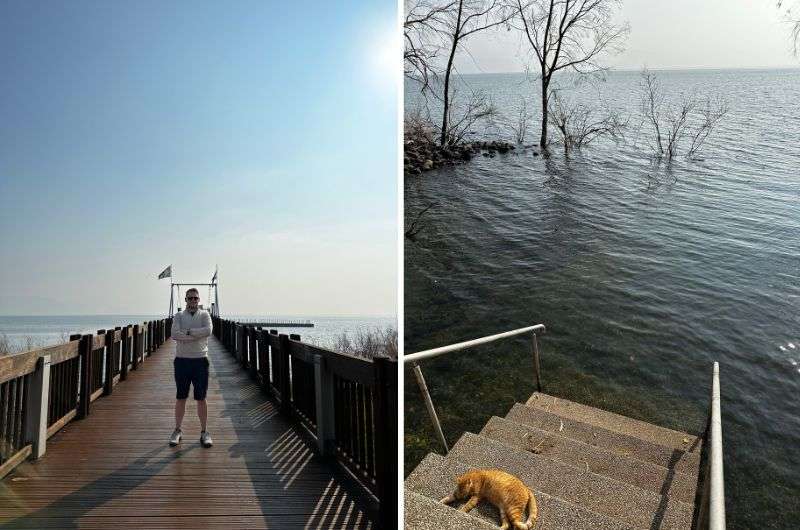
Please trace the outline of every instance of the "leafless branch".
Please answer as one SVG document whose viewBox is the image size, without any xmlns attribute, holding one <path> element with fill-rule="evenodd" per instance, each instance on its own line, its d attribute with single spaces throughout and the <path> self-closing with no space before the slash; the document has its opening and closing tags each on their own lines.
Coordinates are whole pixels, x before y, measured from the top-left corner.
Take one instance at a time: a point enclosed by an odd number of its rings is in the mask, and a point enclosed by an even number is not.
<svg viewBox="0 0 800 530">
<path fill-rule="evenodd" d="M 800 1 L 786 2 L 782 0 L 777 0 L 777 8 L 783 12 L 784 18 L 791 26 L 790 34 L 790 38 L 794 55 L 797 56 L 800 51 Z"/>
<path fill-rule="evenodd" d="M 614 22 L 614 14 L 621 4 L 620 0 L 510 0 L 516 15 L 509 23 L 524 33 L 539 66 L 542 89 L 542 127 L 540 146 L 546 149 L 550 86 L 553 74 L 561 70 L 570 69 L 580 73 L 591 73 L 605 70 L 601 62 L 605 56 L 621 52 L 630 29 L 627 23 L 619 25 Z"/>
<path fill-rule="evenodd" d="M 517 144 L 523 144 L 532 115 L 528 108 L 527 102 L 524 97 L 521 97 L 519 110 L 515 121 L 510 124 L 509 126 L 514 135 Z"/>
<path fill-rule="evenodd" d="M 415 214 L 414 219 L 412 219 L 410 224 L 406 230 L 404 235 L 408 238 L 413 241 L 423 228 L 421 221 L 424 214 L 434 206 L 439 204 L 435 202 L 430 204 L 419 212 Z"/>
<path fill-rule="evenodd" d="M 690 144 L 685 155 L 688 159 L 695 157 L 707 139 L 729 110 L 725 100 L 689 94 L 683 95 L 678 103 L 671 105 L 666 103 L 662 88 L 655 74 L 644 69 L 642 73 L 640 108 L 645 121 L 648 125 L 653 153 L 656 158 L 664 158 L 669 162 L 679 155 L 681 144 L 688 140 Z"/>
<path fill-rule="evenodd" d="M 566 155 L 574 148 L 579 148 L 590 143 L 600 137 L 607 136 L 617 139 L 622 137 L 624 129 L 627 125 L 627 120 L 623 120 L 620 113 L 604 105 L 598 110 L 583 104 L 573 104 L 563 99 L 558 91 L 552 91 L 550 98 L 549 118 L 560 134 Z"/>
</svg>

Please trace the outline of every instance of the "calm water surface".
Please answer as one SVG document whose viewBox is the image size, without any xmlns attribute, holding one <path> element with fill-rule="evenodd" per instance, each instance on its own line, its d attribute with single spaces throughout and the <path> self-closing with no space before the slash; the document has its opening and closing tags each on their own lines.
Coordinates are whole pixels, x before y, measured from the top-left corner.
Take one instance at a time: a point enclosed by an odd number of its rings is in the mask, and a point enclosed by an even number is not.
<svg viewBox="0 0 800 530">
<path fill-rule="evenodd" d="M 575 99 L 592 102 L 599 96 L 633 117 L 625 143 L 599 142 L 566 159 L 559 151 L 547 160 L 534 156 L 531 148 L 429 173 L 405 181 L 406 216 L 436 202 L 425 216 L 425 227 L 415 242 L 405 241 L 405 341 L 407 353 L 536 323 L 546 323 L 549 332 L 541 343 L 545 391 L 693 433 L 703 431 L 709 402 L 712 362 L 720 362 L 727 503 L 730 528 L 800 528 L 800 140 L 800 71 L 682 71 L 656 72 L 669 96 L 690 90 L 723 96 L 731 106 L 728 117 L 697 160 L 658 165 L 648 156 L 645 139 L 636 134 L 638 73 L 612 73 L 598 88 L 582 87 L 570 91 Z M 492 414 L 503 416 L 514 401 L 526 398 L 533 389 L 529 345 L 512 341 L 425 363 L 424 369 L 451 444 L 465 429 L 476 433 Z M 505 123 L 512 120 L 523 96 L 531 109 L 539 108 L 534 81 L 519 75 L 467 76 L 469 86 L 487 91 L 504 114 L 475 135 L 513 136 Z M 406 465 L 413 466 L 429 450 L 438 450 L 412 378 L 406 373 Z M 538 141 L 538 126 L 532 123 L 526 142 Z"/>
</svg>

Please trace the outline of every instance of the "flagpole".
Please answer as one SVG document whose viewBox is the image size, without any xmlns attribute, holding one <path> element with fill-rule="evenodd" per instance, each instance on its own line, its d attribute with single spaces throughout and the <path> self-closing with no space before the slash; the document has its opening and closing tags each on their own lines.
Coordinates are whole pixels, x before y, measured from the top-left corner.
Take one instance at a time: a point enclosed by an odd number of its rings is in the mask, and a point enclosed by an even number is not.
<svg viewBox="0 0 800 530">
<path fill-rule="evenodd" d="M 219 299 L 218 292 L 218 266 L 215 266 L 215 279 L 214 283 L 215 297 L 215 306 L 216 316 L 219 317 L 220 313 Z"/>
</svg>

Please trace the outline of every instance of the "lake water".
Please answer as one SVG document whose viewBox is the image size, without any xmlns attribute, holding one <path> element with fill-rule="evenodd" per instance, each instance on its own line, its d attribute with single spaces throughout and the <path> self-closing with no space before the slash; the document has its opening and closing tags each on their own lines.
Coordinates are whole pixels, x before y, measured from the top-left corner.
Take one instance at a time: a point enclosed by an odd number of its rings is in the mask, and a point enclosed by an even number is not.
<svg viewBox="0 0 800 530">
<path fill-rule="evenodd" d="M 708 411 L 713 360 L 720 362 L 728 528 L 797 528 L 800 523 L 800 206 L 800 71 L 672 71 L 656 72 L 670 101 L 686 91 L 725 97 L 731 110 L 696 161 L 677 160 L 669 166 L 653 162 L 637 124 L 639 73 L 609 73 L 604 83 L 568 90 L 576 100 L 592 104 L 600 98 L 632 117 L 626 142 L 599 141 L 566 158 L 556 146 L 550 159 L 533 156 L 534 149 L 526 148 L 405 179 L 406 217 L 433 203 L 416 241 L 405 241 L 405 344 L 407 353 L 542 322 L 549 330 L 541 342 L 544 391 L 678 429 L 700 433 Z M 492 414 L 503 417 L 514 401 L 524 400 L 533 390 L 530 347 L 522 341 L 507 341 L 422 364 L 450 443 L 466 430 L 477 432 Z M 513 138 L 506 124 L 516 117 L 522 96 L 532 112 L 539 107 L 535 82 L 520 74 L 467 76 L 464 83 L 490 94 L 502 115 L 474 131 L 474 138 Z M 406 372 L 406 474 L 427 451 L 438 449 L 412 376 Z M 539 127 L 532 123 L 525 143 L 538 143 Z M 414 105 L 417 97 L 407 88 L 407 105 Z"/>
<path fill-rule="evenodd" d="M 106 329 L 162 318 L 165 315 L 82 315 L 80 316 L 0 316 L 0 334 L 4 334 L 13 345 L 22 346 L 29 343 L 36 347 L 59 343 L 73 333 L 94 333 L 99 329 Z M 314 328 L 300 327 L 284 327 L 278 328 L 281 333 L 298 333 L 304 342 L 329 347 L 335 343 L 337 337 L 344 333 L 351 337 L 360 332 L 366 332 L 391 326 L 396 328 L 396 319 L 392 317 L 353 317 L 262 315 L 225 315 L 225 318 L 252 321 L 266 319 L 273 321 L 285 319 L 292 320 L 309 320 L 314 323 Z"/>
</svg>

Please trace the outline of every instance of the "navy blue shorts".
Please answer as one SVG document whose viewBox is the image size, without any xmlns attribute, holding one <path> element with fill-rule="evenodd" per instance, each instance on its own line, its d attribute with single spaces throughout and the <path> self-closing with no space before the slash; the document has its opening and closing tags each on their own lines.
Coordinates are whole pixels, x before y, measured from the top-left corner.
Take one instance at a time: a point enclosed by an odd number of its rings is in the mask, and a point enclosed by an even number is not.
<svg viewBox="0 0 800 530">
<path fill-rule="evenodd" d="M 206 396 L 208 384 L 209 362 L 207 357 L 199 358 L 176 357 L 174 360 L 174 373 L 177 390 L 176 399 L 188 399 L 190 384 L 193 388 L 193 396 L 195 400 L 204 400 Z"/>
</svg>

